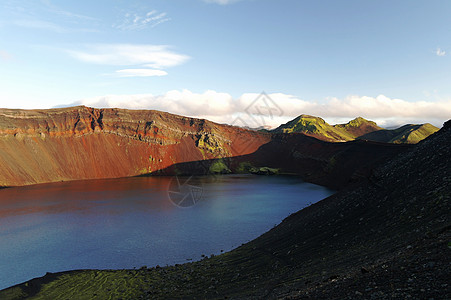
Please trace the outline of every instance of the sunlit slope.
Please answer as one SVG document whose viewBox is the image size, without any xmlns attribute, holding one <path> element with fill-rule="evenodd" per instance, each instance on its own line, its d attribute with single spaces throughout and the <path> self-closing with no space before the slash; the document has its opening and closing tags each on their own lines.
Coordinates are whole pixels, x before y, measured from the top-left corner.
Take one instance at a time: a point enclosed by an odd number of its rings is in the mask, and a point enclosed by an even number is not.
<svg viewBox="0 0 451 300">
<path fill-rule="evenodd" d="M 415 144 L 419 142 L 439 130 L 438 128 L 428 123 L 424 124 L 418 125 L 409 124 L 405 125 L 399 128 L 390 130 L 386 129 L 375 131 L 361 136 L 358 138 L 362 139 L 380 142 L 392 143 L 396 143 L 400 144 L 402 143 Z"/>
<path fill-rule="evenodd" d="M 356 138 L 365 134 L 379 130 L 384 129 L 380 127 L 375 123 L 375 122 L 367 120 L 361 117 L 358 117 L 354 119 L 345 124 L 338 124 L 333 126 L 334 128 L 343 130 L 354 138 Z"/>
<path fill-rule="evenodd" d="M 345 124 L 330 125 L 321 118 L 307 115 L 302 115 L 278 127 L 272 132 L 279 133 L 301 133 L 323 140 L 333 142 L 338 142 L 351 141 L 357 139 L 362 139 L 379 142 L 405 144 L 414 144 L 424 139 L 438 130 L 438 128 L 428 123 L 420 125 L 406 125 L 396 129 L 385 129 L 378 126 L 375 122 L 367 120 L 361 117 L 358 117 Z"/>
<path fill-rule="evenodd" d="M 355 139 L 352 135 L 345 131 L 340 128 L 336 128 L 330 125 L 321 118 L 307 115 L 300 115 L 300 116 L 292 120 L 287 123 L 280 126 L 273 131 L 277 133 L 304 133 L 304 134 L 328 141 L 349 141 Z"/>
</svg>

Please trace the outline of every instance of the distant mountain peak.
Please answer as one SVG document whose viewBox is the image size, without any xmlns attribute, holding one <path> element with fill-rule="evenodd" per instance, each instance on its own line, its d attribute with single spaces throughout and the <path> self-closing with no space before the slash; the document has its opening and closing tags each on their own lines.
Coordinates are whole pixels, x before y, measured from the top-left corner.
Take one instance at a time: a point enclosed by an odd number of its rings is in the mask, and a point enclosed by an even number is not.
<svg viewBox="0 0 451 300">
<path fill-rule="evenodd" d="M 354 127 L 358 127 L 364 124 L 370 124 L 374 126 L 379 126 L 373 121 L 371 121 L 366 119 L 362 117 L 358 117 L 352 120 L 347 123 L 346 124 L 346 125 Z"/>
<path fill-rule="evenodd" d="M 339 129 L 335 128 L 329 124 L 323 119 L 319 117 L 303 114 L 294 119 L 280 126 L 274 130 L 274 132 L 281 133 L 301 133 L 318 138 L 323 140 L 330 141 L 349 141 L 353 139 L 353 137 L 348 135 L 347 133 Z"/>
</svg>

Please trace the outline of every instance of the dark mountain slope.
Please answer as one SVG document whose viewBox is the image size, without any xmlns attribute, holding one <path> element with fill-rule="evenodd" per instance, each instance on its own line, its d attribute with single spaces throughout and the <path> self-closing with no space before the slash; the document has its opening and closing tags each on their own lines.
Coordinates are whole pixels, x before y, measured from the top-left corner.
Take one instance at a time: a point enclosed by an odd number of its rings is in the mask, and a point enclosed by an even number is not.
<svg viewBox="0 0 451 300">
<path fill-rule="evenodd" d="M 375 170 L 369 182 L 341 192 L 300 211 L 287 218 L 277 227 L 253 241 L 225 254 L 198 262 L 170 267 L 136 270 L 106 271 L 75 271 L 49 275 L 0 292 L 0 297 L 7 298 L 35 295 L 39 299 L 55 299 L 63 296 L 69 298 L 89 298 L 94 296 L 120 298 L 178 299 L 183 298 L 230 298 L 343 299 L 449 299 L 451 295 L 449 280 L 451 276 L 451 252 L 450 248 L 451 232 L 450 204 L 451 198 L 451 124 L 449 120 L 441 130 L 383 166 Z"/>
<path fill-rule="evenodd" d="M 371 170 L 409 148 L 413 145 L 399 145 L 358 140 L 344 143 L 335 143 L 327 142 L 299 133 L 291 134 L 273 134 L 270 142 L 263 145 L 256 151 L 252 153 L 235 157 L 204 161 L 195 161 L 175 164 L 155 172 L 150 175 L 168 175 L 183 174 L 188 176 L 194 174 L 203 174 L 213 165 L 218 162 L 235 173 L 245 173 L 252 168 L 262 168 L 267 167 L 278 170 L 278 174 L 299 174 L 303 180 L 338 190 L 366 179 L 371 174 Z"/>
<path fill-rule="evenodd" d="M 272 141 L 259 148 L 256 152 L 245 156 L 234 158 L 237 162 L 250 160 L 249 161 L 258 166 L 266 166 L 280 169 L 281 172 L 299 174 L 304 180 L 332 188 L 338 190 L 366 178 L 371 174 L 371 170 L 402 152 L 410 148 L 410 145 L 397 145 L 364 141 L 352 141 L 344 143 L 334 143 L 322 141 L 299 133 L 273 135 Z"/>
</svg>

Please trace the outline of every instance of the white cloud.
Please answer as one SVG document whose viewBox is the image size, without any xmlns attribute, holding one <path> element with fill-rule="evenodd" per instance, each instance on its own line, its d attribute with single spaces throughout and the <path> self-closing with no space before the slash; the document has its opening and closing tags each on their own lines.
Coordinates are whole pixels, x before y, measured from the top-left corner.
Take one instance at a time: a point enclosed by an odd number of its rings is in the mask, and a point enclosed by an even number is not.
<svg viewBox="0 0 451 300">
<path fill-rule="evenodd" d="M 169 50 L 169 46 L 163 45 L 145 45 L 123 44 L 99 44 L 95 45 L 90 45 L 86 47 L 86 50 L 66 50 L 70 55 L 79 60 L 85 62 L 99 64 L 120 66 L 143 65 L 153 68 L 160 68 L 171 67 L 182 64 L 189 59 L 189 57 Z"/>
<path fill-rule="evenodd" d="M 170 20 L 165 12 L 160 13 L 155 10 L 153 10 L 146 13 L 147 14 L 126 13 L 123 20 L 118 24 L 114 24 L 113 27 L 114 28 L 122 30 L 140 30 L 144 29 L 148 27 L 152 28 L 162 23 L 166 22 Z"/>
<path fill-rule="evenodd" d="M 441 48 L 437 48 L 436 53 L 437 56 L 444 56 L 446 55 L 446 51 L 442 50 Z"/>
<path fill-rule="evenodd" d="M 451 99 L 438 102 L 427 102 L 423 101 L 411 102 L 399 99 L 392 99 L 382 95 L 376 97 L 360 96 L 349 96 L 343 99 L 329 98 L 325 102 L 307 101 L 290 95 L 279 93 L 269 94 L 269 104 L 275 108 L 272 116 L 267 113 L 268 110 L 260 110 L 262 115 L 248 115 L 245 110 L 255 114 L 255 110 L 249 110 L 249 105 L 257 105 L 266 106 L 263 102 L 255 103 L 259 93 L 245 93 L 235 100 L 231 95 L 210 90 L 203 93 L 194 93 L 188 90 L 174 90 L 161 95 L 144 94 L 140 95 L 111 95 L 80 100 L 73 104 L 100 107 L 114 107 L 134 109 L 150 109 L 159 110 L 181 115 L 208 119 L 215 122 L 232 124 L 238 118 L 244 122 L 238 122 L 238 125 L 247 125 L 251 127 L 258 127 L 264 125 L 275 127 L 292 119 L 301 114 L 308 114 L 321 117 L 332 124 L 345 122 L 359 116 L 375 121 L 382 126 L 391 126 L 409 123 L 422 123 L 429 122 L 437 126 L 441 126 L 443 122 L 451 118 Z M 276 112 L 280 109 L 280 113 Z"/>
<path fill-rule="evenodd" d="M 121 70 L 117 70 L 116 73 L 119 77 L 144 77 L 159 76 L 163 76 L 167 75 L 167 72 L 162 70 L 148 69 L 123 69 Z"/>
<path fill-rule="evenodd" d="M 84 50 L 65 50 L 71 56 L 83 62 L 105 65 L 120 66 L 128 66 L 129 68 L 115 71 L 120 77 L 149 76 L 162 76 L 167 75 L 166 71 L 154 69 L 162 69 L 179 65 L 185 62 L 191 57 L 171 51 L 169 46 L 163 45 L 144 45 L 122 44 L 99 44 L 86 46 Z"/>
</svg>

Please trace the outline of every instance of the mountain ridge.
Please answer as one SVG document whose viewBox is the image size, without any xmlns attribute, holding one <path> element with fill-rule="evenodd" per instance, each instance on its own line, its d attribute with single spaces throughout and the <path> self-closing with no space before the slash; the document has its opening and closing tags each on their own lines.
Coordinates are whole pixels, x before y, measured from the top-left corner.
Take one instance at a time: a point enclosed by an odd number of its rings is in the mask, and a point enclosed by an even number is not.
<svg viewBox="0 0 451 300">
<path fill-rule="evenodd" d="M 422 124 L 409 124 L 393 129 L 385 129 L 378 126 L 375 122 L 367 120 L 361 117 L 358 117 L 344 124 L 329 125 L 325 120 L 321 118 L 303 114 L 288 122 L 281 125 L 272 131 L 278 133 L 302 133 L 323 140 L 331 142 L 338 142 L 351 141 L 357 139 L 362 139 L 372 141 L 388 143 L 407 144 L 414 144 L 424 139 L 440 129 L 428 123 Z"/>
</svg>

